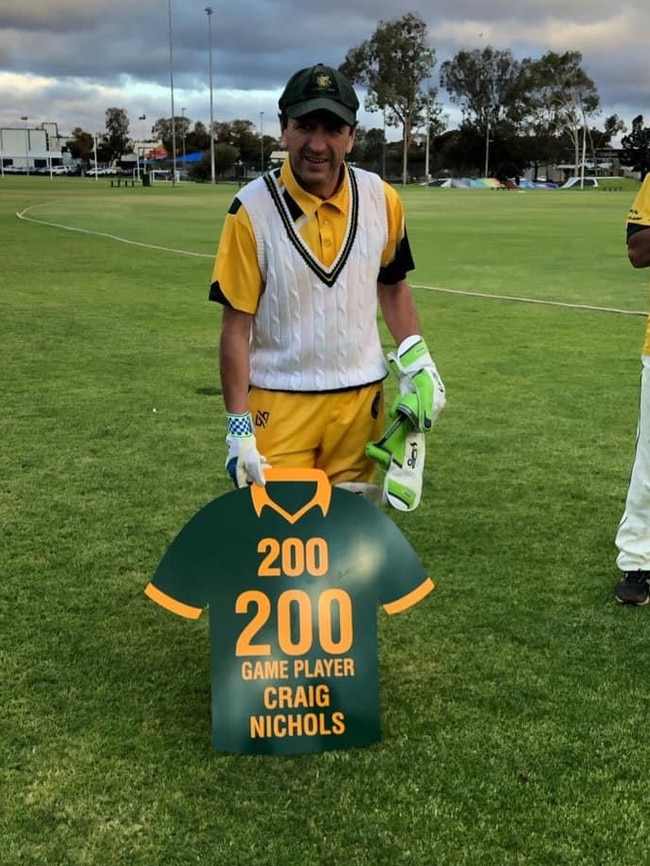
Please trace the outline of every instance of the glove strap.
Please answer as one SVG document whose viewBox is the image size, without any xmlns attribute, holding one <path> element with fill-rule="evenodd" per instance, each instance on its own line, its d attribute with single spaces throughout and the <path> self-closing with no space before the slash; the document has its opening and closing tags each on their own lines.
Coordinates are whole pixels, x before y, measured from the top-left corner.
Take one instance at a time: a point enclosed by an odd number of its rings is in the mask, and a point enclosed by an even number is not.
<svg viewBox="0 0 650 866">
<path fill-rule="evenodd" d="M 227 413 L 228 435 L 238 438 L 252 436 L 253 432 L 252 417 L 249 411 L 243 414 L 237 414 Z"/>
<path fill-rule="evenodd" d="M 395 354 L 389 354 L 388 358 L 390 365 L 395 373 L 399 376 L 410 375 L 428 366 L 434 365 L 427 346 L 423 338 L 419 335 L 412 335 L 401 342 Z"/>
</svg>

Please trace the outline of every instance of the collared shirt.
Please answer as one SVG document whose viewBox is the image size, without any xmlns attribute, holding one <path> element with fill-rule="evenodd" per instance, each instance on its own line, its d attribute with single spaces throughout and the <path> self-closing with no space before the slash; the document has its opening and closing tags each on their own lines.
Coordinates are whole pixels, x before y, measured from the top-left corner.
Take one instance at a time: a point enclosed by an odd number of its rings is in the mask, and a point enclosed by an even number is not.
<svg viewBox="0 0 650 866">
<path fill-rule="evenodd" d="M 650 230 L 650 172 L 646 177 L 631 206 L 627 215 L 626 232 L 628 240 L 635 233 L 642 230 Z M 650 356 L 650 316 L 647 317 L 644 343 L 642 354 L 645 356 Z"/>
<path fill-rule="evenodd" d="M 259 266 L 254 232 L 246 209 L 236 196 L 226 217 L 214 266 L 210 299 L 254 315 L 265 285 Z M 344 241 L 349 207 L 349 188 L 347 183 L 341 183 L 333 196 L 325 201 L 311 194 L 301 187 L 293 174 L 288 158 L 281 168 L 280 181 L 286 191 L 287 199 L 297 230 L 314 255 L 327 267 L 334 261 Z M 378 281 L 391 285 L 405 278 L 407 272 L 414 267 L 404 223 L 403 205 L 395 189 L 384 182 L 388 228 L 388 241 L 383 251 Z"/>
<path fill-rule="evenodd" d="M 645 178 L 643 183 L 636 196 L 629 210 L 627 217 L 627 239 L 637 231 L 650 228 L 650 172 Z"/>
</svg>

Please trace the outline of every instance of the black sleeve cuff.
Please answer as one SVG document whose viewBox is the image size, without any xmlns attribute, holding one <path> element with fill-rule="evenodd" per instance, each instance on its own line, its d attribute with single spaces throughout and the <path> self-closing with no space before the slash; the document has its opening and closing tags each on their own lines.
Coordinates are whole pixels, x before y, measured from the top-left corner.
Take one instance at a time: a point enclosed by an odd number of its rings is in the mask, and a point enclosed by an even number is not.
<svg viewBox="0 0 650 866">
<path fill-rule="evenodd" d="M 217 280 L 211 284 L 208 297 L 209 300 L 216 302 L 228 307 L 232 307 L 230 303 L 223 293 L 220 286 L 219 282 Z"/>
<path fill-rule="evenodd" d="M 629 241 L 630 237 L 638 232 L 650 229 L 650 226 L 646 225 L 642 225 L 628 222 L 627 225 L 627 240 Z"/>
<path fill-rule="evenodd" d="M 378 282 L 389 285 L 393 285 L 405 279 L 408 272 L 414 270 L 415 266 L 411 251 L 407 233 L 405 232 L 404 237 L 398 246 L 395 257 L 391 263 L 385 267 L 380 268 L 378 278 Z"/>
</svg>

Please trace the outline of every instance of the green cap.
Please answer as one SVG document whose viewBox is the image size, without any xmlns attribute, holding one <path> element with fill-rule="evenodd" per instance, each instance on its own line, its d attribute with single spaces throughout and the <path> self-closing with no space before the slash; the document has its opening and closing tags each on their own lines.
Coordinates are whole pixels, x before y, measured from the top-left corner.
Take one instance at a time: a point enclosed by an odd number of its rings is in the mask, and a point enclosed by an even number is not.
<svg viewBox="0 0 650 866">
<path fill-rule="evenodd" d="M 350 81 L 337 70 L 321 63 L 311 67 L 300 70 L 290 78 L 279 101 L 280 112 L 291 118 L 299 118 L 309 113 L 321 110 L 331 112 L 348 124 L 352 126 L 356 123 L 356 113 L 359 107 L 358 99 Z"/>
</svg>

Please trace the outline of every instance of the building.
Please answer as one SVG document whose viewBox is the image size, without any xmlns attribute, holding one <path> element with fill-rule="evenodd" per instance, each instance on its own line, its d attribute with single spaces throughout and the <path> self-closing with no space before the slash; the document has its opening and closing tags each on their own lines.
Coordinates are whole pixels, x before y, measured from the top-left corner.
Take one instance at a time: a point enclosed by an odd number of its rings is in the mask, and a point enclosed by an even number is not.
<svg viewBox="0 0 650 866">
<path fill-rule="evenodd" d="M 41 168 L 48 168 L 65 163 L 73 163 L 67 152 L 67 140 L 59 135 L 57 123 L 43 123 L 37 127 L 10 127 L 0 128 L 0 165 L 2 169 L 13 168 L 29 173 Z"/>
</svg>

